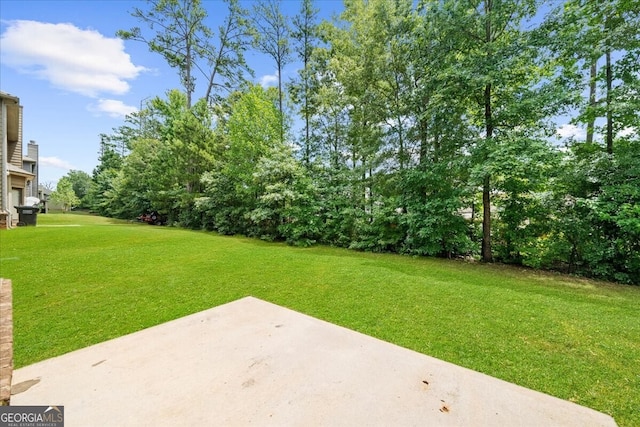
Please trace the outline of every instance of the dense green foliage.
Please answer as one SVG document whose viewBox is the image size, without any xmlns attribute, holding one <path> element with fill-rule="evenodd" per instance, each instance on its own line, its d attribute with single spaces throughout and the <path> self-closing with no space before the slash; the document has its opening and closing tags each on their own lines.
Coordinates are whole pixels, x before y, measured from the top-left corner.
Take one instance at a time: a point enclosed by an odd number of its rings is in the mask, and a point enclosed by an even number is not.
<svg viewBox="0 0 640 427">
<path fill-rule="evenodd" d="M 332 22 L 317 22 L 312 1 L 303 2 L 291 29 L 276 0 L 256 6 L 253 18 L 235 2 L 230 2 L 229 19 L 236 31 L 228 62 L 209 62 L 212 67 L 229 64 L 226 74 L 207 73 L 206 95 L 192 105 L 190 94 L 200 93 L 192 75 L 186 96 L 175 90 L 155 99 L 106 138 L 88 199 L 93 210 L 105 215 L 130 219 L 150 209 L 167 215 L 173 224 L 305 245 L 317 242 L 361 250 L 450 257 L 472 257 L 639 284 L 640 174 L 640 11 L 632 0 L 610 0 L 595 12 L 593 2 L 570 0 L 549 5 L 536 0 L 421 0 L 346 0 L 343 13 Z M 242 54 L 252 41 L 271 56 L 279 69 L 295 57 L 303 65 L 294 81 L 268 90 L 228 76 L 242 70 Z M 200 35 L 212 34 L 205 24 L 206 4 L 191 0 L 151 1 L 152 5 L 192 4 Z M 204 71 L 208 43 L 199 38 L 191 55 L 183 56 Z M 554 131 L 571 119 L 575 127 L 586 126 L 585 136 L 560 139 Z M 209 96 L 219 77 L 230 93 Z M 257 32 L 251 25 L 273 25 L 275 33 Z M 154 42 L 150 46 L 171 60 L 173 53 Z M 184 19 L 166 10 L 161 22 Z M 176 32 L 172 37 L 187 43 L 195 42 Z M 147 41 L 136 31 L 121 35 Z M 145 21 L 145 12 L 136 10 L 136 16 Z M 149 14 L 164 13 L 156 7 Z"/>
<path fill-rule="evenodd" d="M 91 190 L 93 184 L 91 176 L 87 173 L 83 171 L 77 170 L 72 170 L 64 177 L 67 178 L 71 181 L 73 192 L 79 200 L 77 207 L 82 208 L 89 208 L 90 206 L 88 195 Z"/>
<path fill-rule="evenodd" d="M 251 295 L 399 345 L 611 414 L 620 426 L 640 425 L 640 378 L 638 374 L 640 327 L 637 314 L 640 297 L 640 287 L 625 286 L 495 264 L 470 263 L 452 260 L 356 252 L 319 245 L 309 248 L 289 247 L 283 244 L 169 227 L 156 227 L 101 217 L 66 213 L 39 215 L 37 227 L 22 227 L 12 230 L 0 230 L 0 276 L 13 279 L 15 364 L 19 367 Z"/>
<path fill-rule="evenodd" d="M 74 188 L 72 180 L 69 176 L 66 176 L 59 180 L 57 184 L 56 190 L 51 193 L 51 200 L 60 204 L 65 212 L 66 211 L 81 204 L 81 199 L 75 194 L 77 194 Z"/>
</svg>

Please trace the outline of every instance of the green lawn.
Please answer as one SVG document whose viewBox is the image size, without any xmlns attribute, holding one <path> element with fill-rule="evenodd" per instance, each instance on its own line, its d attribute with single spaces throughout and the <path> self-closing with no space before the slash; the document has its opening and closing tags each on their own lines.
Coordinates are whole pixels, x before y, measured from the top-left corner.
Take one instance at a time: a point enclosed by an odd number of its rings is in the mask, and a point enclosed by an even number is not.
<svg viewBox="0 0 640 427">
<path fill-rule="evenodd" d="M 18 367 L 250 295 L 497 377 L 611 414 L 621 426 L 640 425 L 640 287 L 622 286 L 500 266 L 357 252 L 325 247 L 301 248 L 209 233 L 123 222 L 85 215 L 65 214 L 40 214 L 37 227 L 24 227 L 0 232 L 0 276 L 13 280 L 15 336 L 15 363 Z"/>
</svg>

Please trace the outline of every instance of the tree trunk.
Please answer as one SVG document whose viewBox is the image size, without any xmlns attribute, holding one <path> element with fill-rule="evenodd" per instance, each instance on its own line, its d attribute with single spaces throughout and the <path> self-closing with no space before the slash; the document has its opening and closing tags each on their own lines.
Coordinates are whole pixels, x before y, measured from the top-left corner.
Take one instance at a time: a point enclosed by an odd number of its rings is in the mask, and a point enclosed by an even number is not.
<svg viewBox="0 0 640 427">
<path fill-rule="evenodd" d="M 207 103 L 211 104 L 211 94 L 213 89 L 215 78 L 218 72 L 218 67 L 220 66 L 224 50 L 226 48 L 227 34 L 229 30 L 228 25 L 225 34 L 221 37 L 220 46 L 215 60 L 212 66 L 212 70 L 209 76 L 209 80 L 205 96 Z"/>
<path fill-rule="evenodd" d="M 279 100 L 280 122 L 280 142 L 284 144 L 284 125 L 283 102 L 283 97 L 282 80 L 281 76 L 282 72 L 282 63 L 279 59 L 277 66 L 278 70 L 278 88 Z"/>
<path fill-rule="evenodd" d="M 592 144 L 593 142 L 595 123 L 596 92 L 597 63 L 597 59 L 593 59 L 591 64 L 590 71 L 589 101 L 589 106 L 591 110 L 588 117 L 586 136 L 586 144 Z"/>
<path fill-rule="evenodd" d="M 310 125 L 309 102 L 309 77 L 308 73 L 309 63 L 309 47 L 310 43 L 307 30 L 304 33 L 304 78 L 304 106 L 305 110 L 304 114 L 305 118 L 305 164 L 308 166 L 310 162 L 311 153 L 310 142 Z"/>
<path fill-rule="evenodd" d="M 483 197 L 482 250 L 482 260 L 485 262 L 492 262 L 491 231 L 491 209 L 490 186 L 491 177 L 487 173 L 483 179 L 483 187 L 482 191 Z M 492 113 L 492 84 L 487 82 L 484 92 L 484 109 L 485 129 L 486 133 L 485 138 L 485 150 L 489 149 L 492 141 L 494 129 Z M 492 0 L 485 0 L 485 38 L 488 60 L 491 60 L 490 44 L 493 40 L 491 21 L 492 4 Z"/>
<path fill-rule="evenodd" d="M 426 163 L 428 159 L 427 157 L 428 149 L 428 126 L 425 119 L 421 113 L 421 117 L 418 120 L 419 138 L 420 142 L 419 155 L 419 164 L 422 165 Z"/>
<path fill-rule="evenodd" d="M 611 52 L 609 48 L 606 53 L 606 119 L 607 123 L 606 142 L 606 150 L 608 154 L 613 154 L 613 118 L 611 101 L 612 83 L 612 75 Z"/>
<path fill-rule="evenodd" d="M 492 258 L 491 235 L 491 210 L 490 187 L 490 175 L 486 174 L 483 180 L 483 187 L 482 191 L 483 199 L 483 220 L 482 227 L 483 231 L 482 236 L 482 260 L 486 262 L 490 262 L 494 259 Z M 493 135 L 493 126 L 491 102 L 491 94 L 492 88 L 491 84 L 486 84 L 484 95 L 485 119 L 486 132 L 485 139 L 486 137 L 485 143 L 488 144 L 491 142 Z"/>
<path fill-rule="evenodd" d="M 490 196 L 490 175 L 485 175 L 483 183 L 483 222 L 482 233 L 483 231 L 482 240 L 482 260 L 485 262 L 492 262 L 491 231 L 491 219 Z"/>
<path fill-rule="evenodd" d="M 305 107 L 305 164 L 308 166 L 310 162 L 311 153 L 310 140 L 310 125 L 309 102 L 309 96 L 308 79 L 305 74 L 305 99 L 304 101 Z M 305 58 L 305 68 L 307 67 Z"/>
</svg>

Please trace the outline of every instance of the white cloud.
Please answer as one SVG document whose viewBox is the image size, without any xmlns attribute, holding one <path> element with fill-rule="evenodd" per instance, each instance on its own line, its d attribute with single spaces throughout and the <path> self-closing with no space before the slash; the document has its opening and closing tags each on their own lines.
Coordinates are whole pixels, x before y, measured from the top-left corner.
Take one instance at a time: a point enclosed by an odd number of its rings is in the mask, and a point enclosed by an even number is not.
<svg viewBox="0 0 640 427">
<path fill-rule="evenodd" d="M 265 88 L 269 86 L 277 86 L 278 80 L 278 74 L 276 71 L 274 74 L 270 75 L 265 75 L 260 78 L 259 83 L 263 88 Z"/>
<path fill-rule="evenodd" d="M 89 105 L 88 110 L 92 112 L 99 114 L 104 113 L 112 117 L 123 117 L 134 112 L 138 110 L 137 107 L 124 104 L 122 101 L 110 99 L 100 99 L 97 104 Z"/>
<path fill-rule="evenodd" d="M 42 167 L 49 167 L 68 170 L 75 169 L 73 165 L 66 161 L 55 157 L 44 157 L 40 156 L 39 159 L 39 165 Z"/>
<path fill-rule="evenodd" d="M 562 138 L 576 138 L 581 139 L 586 137 L 586 133 L 584 129 L 572 124 L 564 124 L 559 127 L 556 131 L 557 135 L 558 135 Z"/>
<path fill-rule="evenodd" d="M 0 37 L 2 48 L 2 62 L 20 71 L 48 81 L 54 86 L 84 95 L 94 97 L 101 93 L 125 94 L 129 89 L 128 80 L 136 78 L 146 68 L 132 64 L 129 56 L 124 50 L 124 42 L 120 39 L 106 37 L 94 30 L 84 30 L 67 23 L 56 24 L 24 20 L 17 20 L 8 22 L 8 27 Z"/>
<path fill-rule="evenodd" d="M 633 137 L 637 135 L 638 134 L 637 130 L 633 127 L 627 127 L 618 132 L 617 136 L 625 138 L 628 137 Z"/>
</svg>

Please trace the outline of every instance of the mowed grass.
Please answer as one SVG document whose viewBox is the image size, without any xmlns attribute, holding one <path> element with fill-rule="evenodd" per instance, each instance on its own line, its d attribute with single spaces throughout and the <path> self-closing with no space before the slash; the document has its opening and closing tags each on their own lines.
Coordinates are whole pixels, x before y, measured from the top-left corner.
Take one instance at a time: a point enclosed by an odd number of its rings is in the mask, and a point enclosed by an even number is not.
<svg viewBox="0 0 640 427">
<path fill-rule="evenodd" d="M 38 216 L 38 226 L 0 231 L 0 276 L 12 279 L 14 300 L 15 365 L 19 367 L 250 295 L 368 334 L 411 349 L 611 414 L 621 426 L 640 426 L 640 287 L 624 286 L 500 266 L 380 254 L 371 254 L 326 247 L 299 248 L 247 239 L 186 230 L 129 223 L 85 215 L 49 214 Z"/>
</svg>

